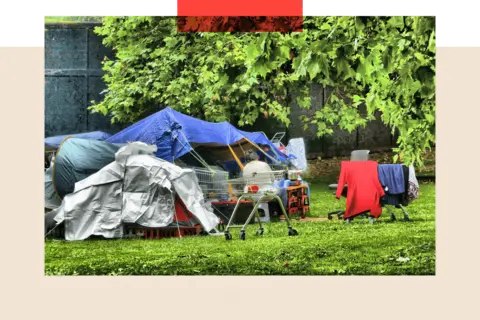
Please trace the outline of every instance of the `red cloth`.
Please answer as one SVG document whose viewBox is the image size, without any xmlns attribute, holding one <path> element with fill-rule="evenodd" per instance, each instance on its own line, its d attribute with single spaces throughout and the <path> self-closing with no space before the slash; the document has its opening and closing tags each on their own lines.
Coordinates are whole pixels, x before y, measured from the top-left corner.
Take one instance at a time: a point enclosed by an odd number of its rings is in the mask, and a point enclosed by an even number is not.
<svg viewBox="0 0 480 320">
<path fill-rule="evenodd" d="M 348 186 L 346 209 L 344 219 L 352 217 L 366 211 L 370 211 L 370 215 L 375 218 L 377 218 L 381 215 L 382 211 L 380 204 L 380 199 L 385 193 L 379 181 L 378 174 L 378 163 L 374 161 L 357 161 L 359 162 L 341 161 L 341 170 L 336 193 L 337 200 L 341 197 L 343 189 L 346 183 Z"/>
</svg>

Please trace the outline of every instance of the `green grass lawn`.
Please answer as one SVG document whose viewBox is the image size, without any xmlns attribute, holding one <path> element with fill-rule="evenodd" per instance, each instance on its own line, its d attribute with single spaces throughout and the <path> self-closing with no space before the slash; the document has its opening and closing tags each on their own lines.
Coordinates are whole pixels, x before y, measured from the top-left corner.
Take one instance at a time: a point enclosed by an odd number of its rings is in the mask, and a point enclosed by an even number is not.
<svg viewBox="0 0 480 320">
<path fill-rule="evenodd" d="M 413 222 L 390 221 L 387 209 L 375 225 L 370 225 L 366 219 L 358 219 L 349 225 L 337 220 L 309 222 L 292 221 L 299 233 L 298 237 L 288 237 L 286 224 L 281 222 L 266 224 L 264 237 L 255 236 L 257 225 L 250 226 L 247 230 L 247 240 L 239 240 L 239 229 L 232 229 L 233 241 L 227 241 L 223 237 L 191 237 L 156 240 L 91 240 L 75 242 L 48 240 L 45 244 L 45 275 L 336 275 L 340 274 L 357 275 L 435 275 L 435 184 L 421 184 L 419 198 L 407 207 Z M 311 216 L 326 216 L 329 211 L 344 208 L 345 200 L 336 200 L 326 182 L 311 184 Z M 402 218 L 401 213 L 398 209 L 397 219 Z"/>
</svg>

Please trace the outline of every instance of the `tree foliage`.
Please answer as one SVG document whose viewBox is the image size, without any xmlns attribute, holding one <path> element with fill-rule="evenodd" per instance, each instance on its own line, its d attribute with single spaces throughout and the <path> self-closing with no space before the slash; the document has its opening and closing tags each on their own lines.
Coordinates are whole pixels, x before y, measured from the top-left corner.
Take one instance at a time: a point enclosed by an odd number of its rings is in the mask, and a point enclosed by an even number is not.
<svg viewBox="0 0 480 320">
<path fill-rule="evenodd" d="M 374 113 L 380 112 L 382 121 L 391 128 L 399 131 L 398 147 L 393 150 L 401 154 L 403 162 L 422 164 L 421 153 L 435 142 L 435 19 L 431 17 L 305 17 L 303 32 L 281 33 L 231 33 L 182 33 L 177 31 L 177 20 L 173 17 L 105 17 L 103 26 L 97 28 L 95 32 L 104 37 L 104 44 L 116 50 L 116 60 L 104 62 L 106 93 L 104 101 L 92 103 L 91 110 L 112 116 L 112 121 L 131 122 L 152 113 L 158 105 L 168 105 L 182 112 L 211 121 L 230 121 L 240 126 L 253 123 L 261 116 L 272 116 L 288 126 L 290 107 L 293 99 L 302 108 L 312 108 L 308 84 L 318 83 L 329 89 L 323 107 L 316 111 L 314 117 L 303 119 L 305 124 L 314 123 L 319 136 L 331 134 L 333 125 L 352 131 L 374 119 Z"/>
</svg>

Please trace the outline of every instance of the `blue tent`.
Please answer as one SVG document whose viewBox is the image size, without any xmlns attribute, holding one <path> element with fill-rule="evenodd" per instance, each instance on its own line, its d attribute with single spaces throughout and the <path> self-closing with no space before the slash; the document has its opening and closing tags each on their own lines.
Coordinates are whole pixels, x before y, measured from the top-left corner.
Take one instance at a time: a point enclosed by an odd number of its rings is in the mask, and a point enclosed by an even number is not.
<svg viewBox="0 0 480 320">
<path fill-rule="evenodd" d="M 64 135 L 44 138 L 45 146 L 52 148 L 57 149 L 62 142 L 67 136 L 71 136 L 73 138 L 86 139 L 90 140 L 103 141 L 109 138 L 111 135 L 107 133 L 99 131 L 95 131 L 93 132 L 81 133 L 68 135 Z"/>
<path fill-rule="evenodd" d="M 172 161 L 183 156 L 199 146 L 210 147 L 218 147 L 235 146 L 246 143 L 251 142 L 258 145 L 268 145 L 270 149 L 275 150 L 275 158 L 280 162 L 287 160 L 286 156 L 276 148 L 273 144 L 263 133 L 242 131 L 227 122 L 213 123 L 197 119 L 179 112 L 168 107 L 136 123 L 107 139 L 111 143 L 125 143 L 139 141 L 157 146 L 156 156 L 167 161 Z"/>
</svg>

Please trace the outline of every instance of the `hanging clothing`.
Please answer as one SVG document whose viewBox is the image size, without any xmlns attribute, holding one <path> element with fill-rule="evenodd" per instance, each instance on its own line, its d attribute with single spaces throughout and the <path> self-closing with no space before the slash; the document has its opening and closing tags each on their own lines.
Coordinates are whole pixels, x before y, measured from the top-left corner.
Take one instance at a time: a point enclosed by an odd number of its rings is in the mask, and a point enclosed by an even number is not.
<svg viewBox="0 0 480 320">
<path fill-rule="evenodd" d="M 405 192 L 405 180 L 403 168 L 402 164 L 383 164 L 378 166 L 378 174 L 381 185 L 388 188 L 387 191 L 391 194 L 400 194 Z"/>
<path fill-rule="evenodd" d="M 408 196 L 409 178 L 409 169 L 407 166 L 403 165 L 402 165 L 404 177 L 404 192 L 399 196 L 400 204 L 407 206 L 409 201 L 408 200 Z"/>
<path fill-rule="evenodd" d="M 382 187 L 386 188 L 385 196 L 381 200 L 381 205 L 392 205 L 397 207 L 400 205 L 408 205 L 407 193 L 408 187 L 409 170 L 406 166 L 398 164 L 399 165 L 379 165 L 379 179 L 382 185 Z M 399 193 L 400 190 L 403 190 L 403 192 Z"/>
<path fill-rule="evenodd" d="M 402 198 L 403 194 L 399 195 L 393 195 L 386 192 L 384 196 L 381 199 L 381 204 L 383 205 L 387 205 L 398 206 L 402 201 L 401 196 Z"/>
<path fill-rule="evenodd" d="M 407 198 L 408 202 L 410 202 L 418 198 L 419 188 L 418 180 L 417 180 L 415 172 L 413 165 L 409 165 L 409 174 L 408 185 Z"/>
<path fill-rule="evenodd" d="M 346 209 L 344 215 L 344 219 L 350 218 L 363 212 L 370 211 L 370 215 L 375 218 L 377 218 L 381 215 L 382 211 L 380 204 L 380 199 L 385 193 L 381 186 L 378 176 L 378 163 L 374 161 L 365 161 L 359 162 L 341 161 L 341 170 L 336 193 L 337 200 L 341 197 L 345 184 L 348 185 Z"/>
<path fill-rule="evenodd" d="M 415 187 L 419 187 L 419 184 L 417 179 L 416 176 L 415 170 L 413 165 L 410 165 L 409 168 L 409 182 L 411 182 L 417 186 Z"/>
</svg>

